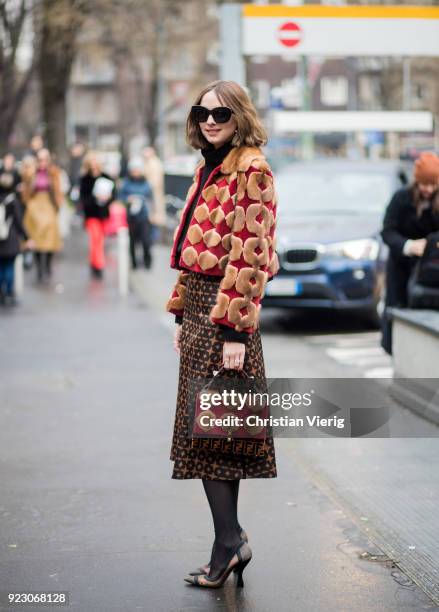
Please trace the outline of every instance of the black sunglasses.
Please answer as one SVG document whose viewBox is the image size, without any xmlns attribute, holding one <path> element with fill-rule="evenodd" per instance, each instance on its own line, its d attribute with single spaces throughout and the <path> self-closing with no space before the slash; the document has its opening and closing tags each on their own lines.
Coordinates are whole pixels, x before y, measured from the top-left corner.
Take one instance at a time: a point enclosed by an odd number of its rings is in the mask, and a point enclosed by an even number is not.
<svg viewBox="0 0 439 612">
<path fill-rule="evenodd" d="M 231 117 L 233 112 L 230 108 L 226 107 L 217 107 L 210 109 L 200 105 L 196 105 L 191 107 L 191 115 L 195 122 L 206 122 L 211 114 L 216 123 L 225 123 L 229 121 Z"/>
</svg>

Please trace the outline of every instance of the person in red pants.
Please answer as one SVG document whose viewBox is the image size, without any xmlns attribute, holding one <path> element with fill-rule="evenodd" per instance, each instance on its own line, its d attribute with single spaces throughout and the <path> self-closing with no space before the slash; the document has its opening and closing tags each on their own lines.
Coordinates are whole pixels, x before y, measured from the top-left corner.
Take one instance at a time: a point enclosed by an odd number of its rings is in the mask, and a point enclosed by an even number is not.
<svg viewBox="0 0 439 612">
<path fill-rule="evenodd" d="M 114 189 L 109 197 L 102 197 L 102 191 L 100 196 L 96 197 L 95 183 L 98 179 L 103 178 L 111 181 L 110 177 L 102 171 L 102 167 L 95 152 L 89 152 L 84 158 L 82 175 L 80 182 L 80 200 L 85 220 L 85 227 L 89 236 L 89 262 L 92 275 L 96 278 L 102 278 L 105 265 L 104 240 L 104 232 L 105 222 L 109 215 L 109 206 L 114 196 Z"/>
</svg>

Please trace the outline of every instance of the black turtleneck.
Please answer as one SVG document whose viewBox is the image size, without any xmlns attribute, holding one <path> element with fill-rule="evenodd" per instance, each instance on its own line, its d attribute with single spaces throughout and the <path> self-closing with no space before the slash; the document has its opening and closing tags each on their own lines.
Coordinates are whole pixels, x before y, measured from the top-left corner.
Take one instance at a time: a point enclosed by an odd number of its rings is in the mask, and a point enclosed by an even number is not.
<svg viewBox="0 0 439 612">
<path fill-rule="evenodd" d="M 214 168 L 221 164 L 223 160 L 233 147 L 232 146 L 230 140 L 217 149 L 211 144 L 200 151 L 205 159 L 205 164 L 202 170 L 201 178 L 199 187 L 192 201 L 192 203 L 187 215 L 177 246 L 176 253 L 176 258 L 177 266 L 180 256 L 182 247 L 194 210 L 203 187 Z"/>
<path fill-rule="evenodd" d="M 211 143 L 205 148 L 200 150 L 205 160 L 205 164 L 202 170 L 201 178 L 199 187 L 193 199 L 178 241 L 176 252 L 176 258 L 177 266 L 180 258 L 181 250 L 187 231 L 193 215 L 194 210 L 204 185 L 214 168 L 221 164 L 224 159 L 233 147 L 230 140 L 216 149 Z M 223 332 L 225 341 L 232 341 L 244 343 L 247 341 L 248 335 L 246 332 L 239 332 L 228 326 L 219 324 Z M 179 315 L 176 315 L 175 322 L 181 324 L 183 318 Z"/>
</svg>

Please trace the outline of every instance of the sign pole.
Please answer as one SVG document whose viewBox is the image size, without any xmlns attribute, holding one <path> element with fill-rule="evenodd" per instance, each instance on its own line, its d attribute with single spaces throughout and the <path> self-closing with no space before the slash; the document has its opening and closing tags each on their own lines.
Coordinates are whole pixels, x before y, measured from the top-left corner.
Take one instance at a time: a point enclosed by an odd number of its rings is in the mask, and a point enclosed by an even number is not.
<svg viewBox="0 0 439 612">
<path fill-rule="evenodd" d="M 411 99 L 411 85 L 410 62 L 410 58 L 406 56 L 403 60 L 403 110 L 410 111 Z"/>
<path fill-rule="evenodd" d="M 227 3 L 220 6 L 220 80 L 231 80 L 235 81 L 245 88 L 246 86 L 246 74 L 244 58 L 242 52 L 242 9 L 241 5 Z"/>
<path fill-rule="evenodd" d="M 308 69 L 308 57 L 301 54 L 299 64 L 302 88 L 302 111 L 310 111 L 312 106 L 311 99 L 311 92 Z M 313 159 L 314 155 L 314 136 L 309 132 L 304 132 L 301 136 L 302 157 L 306 160 Z"/>
</svg>

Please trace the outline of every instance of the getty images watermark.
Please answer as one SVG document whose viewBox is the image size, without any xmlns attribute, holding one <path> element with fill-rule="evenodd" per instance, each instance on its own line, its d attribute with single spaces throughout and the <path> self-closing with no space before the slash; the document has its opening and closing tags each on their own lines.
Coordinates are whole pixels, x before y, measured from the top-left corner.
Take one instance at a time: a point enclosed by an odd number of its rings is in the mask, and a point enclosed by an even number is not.
<svg viewBox="0 0 439 612">
<path fill-rule="evenodd" d="M 428 389 L 426 401 L 430 408 L 439 410 L 439 379 L 403 379 L 327 378 L 297 379 L 289 378 L 264 379 L 243 378 L 230 375 L 211 379 L 194 379 L 190 381 L 188 401 L 189 416 L 196 421 L 208 437 L 210 431 L 218 433 L 218 427 L 228 431 L 246 428 L 251 432 L 263 427 L 269 428 L 270 436 L 278 437 L 439 437 L 439 428 L 430 428 L 427 433 L 422 420 L 412 422 L 409 429 L 404 426 L 405 419 L 399 418 L 406 408 L 399 402 L 400 386 L 413 390 L 423 382 L 422 390 Z"/>
<path fill-rule="evenodd" d="M 294 417 L 286 415 L 276 416 L 270 414 L 262 416 L 258 413 L 266 406 L 277 407 L 284 411 L 299 407 L 311 407 L 314 389 L 304 393 L 265 393 L 249 390 L 242 392 L 231 389 L 223 389 L 215 392 L 205 391 L 200 391 L 200 409 L 207 412 L 200 416 L 200 423 L 202 427 L 209 427 L 225 425 L 227 427 L 256 427 L 260 426 L 279 427 L 304 427 L 305 423 L 311 427 L 332 427 L 343 428 L 345 424 L 345 418 L 333 416 L 323 418 L 317 414 L 307 414 L 303 417 Z M 220 417 L 211 414 L 216 407 L 224 407 L 231 411 Z M 253 411 L 253 414 L 241 415 L 245 411 Z"/>
</svg>

